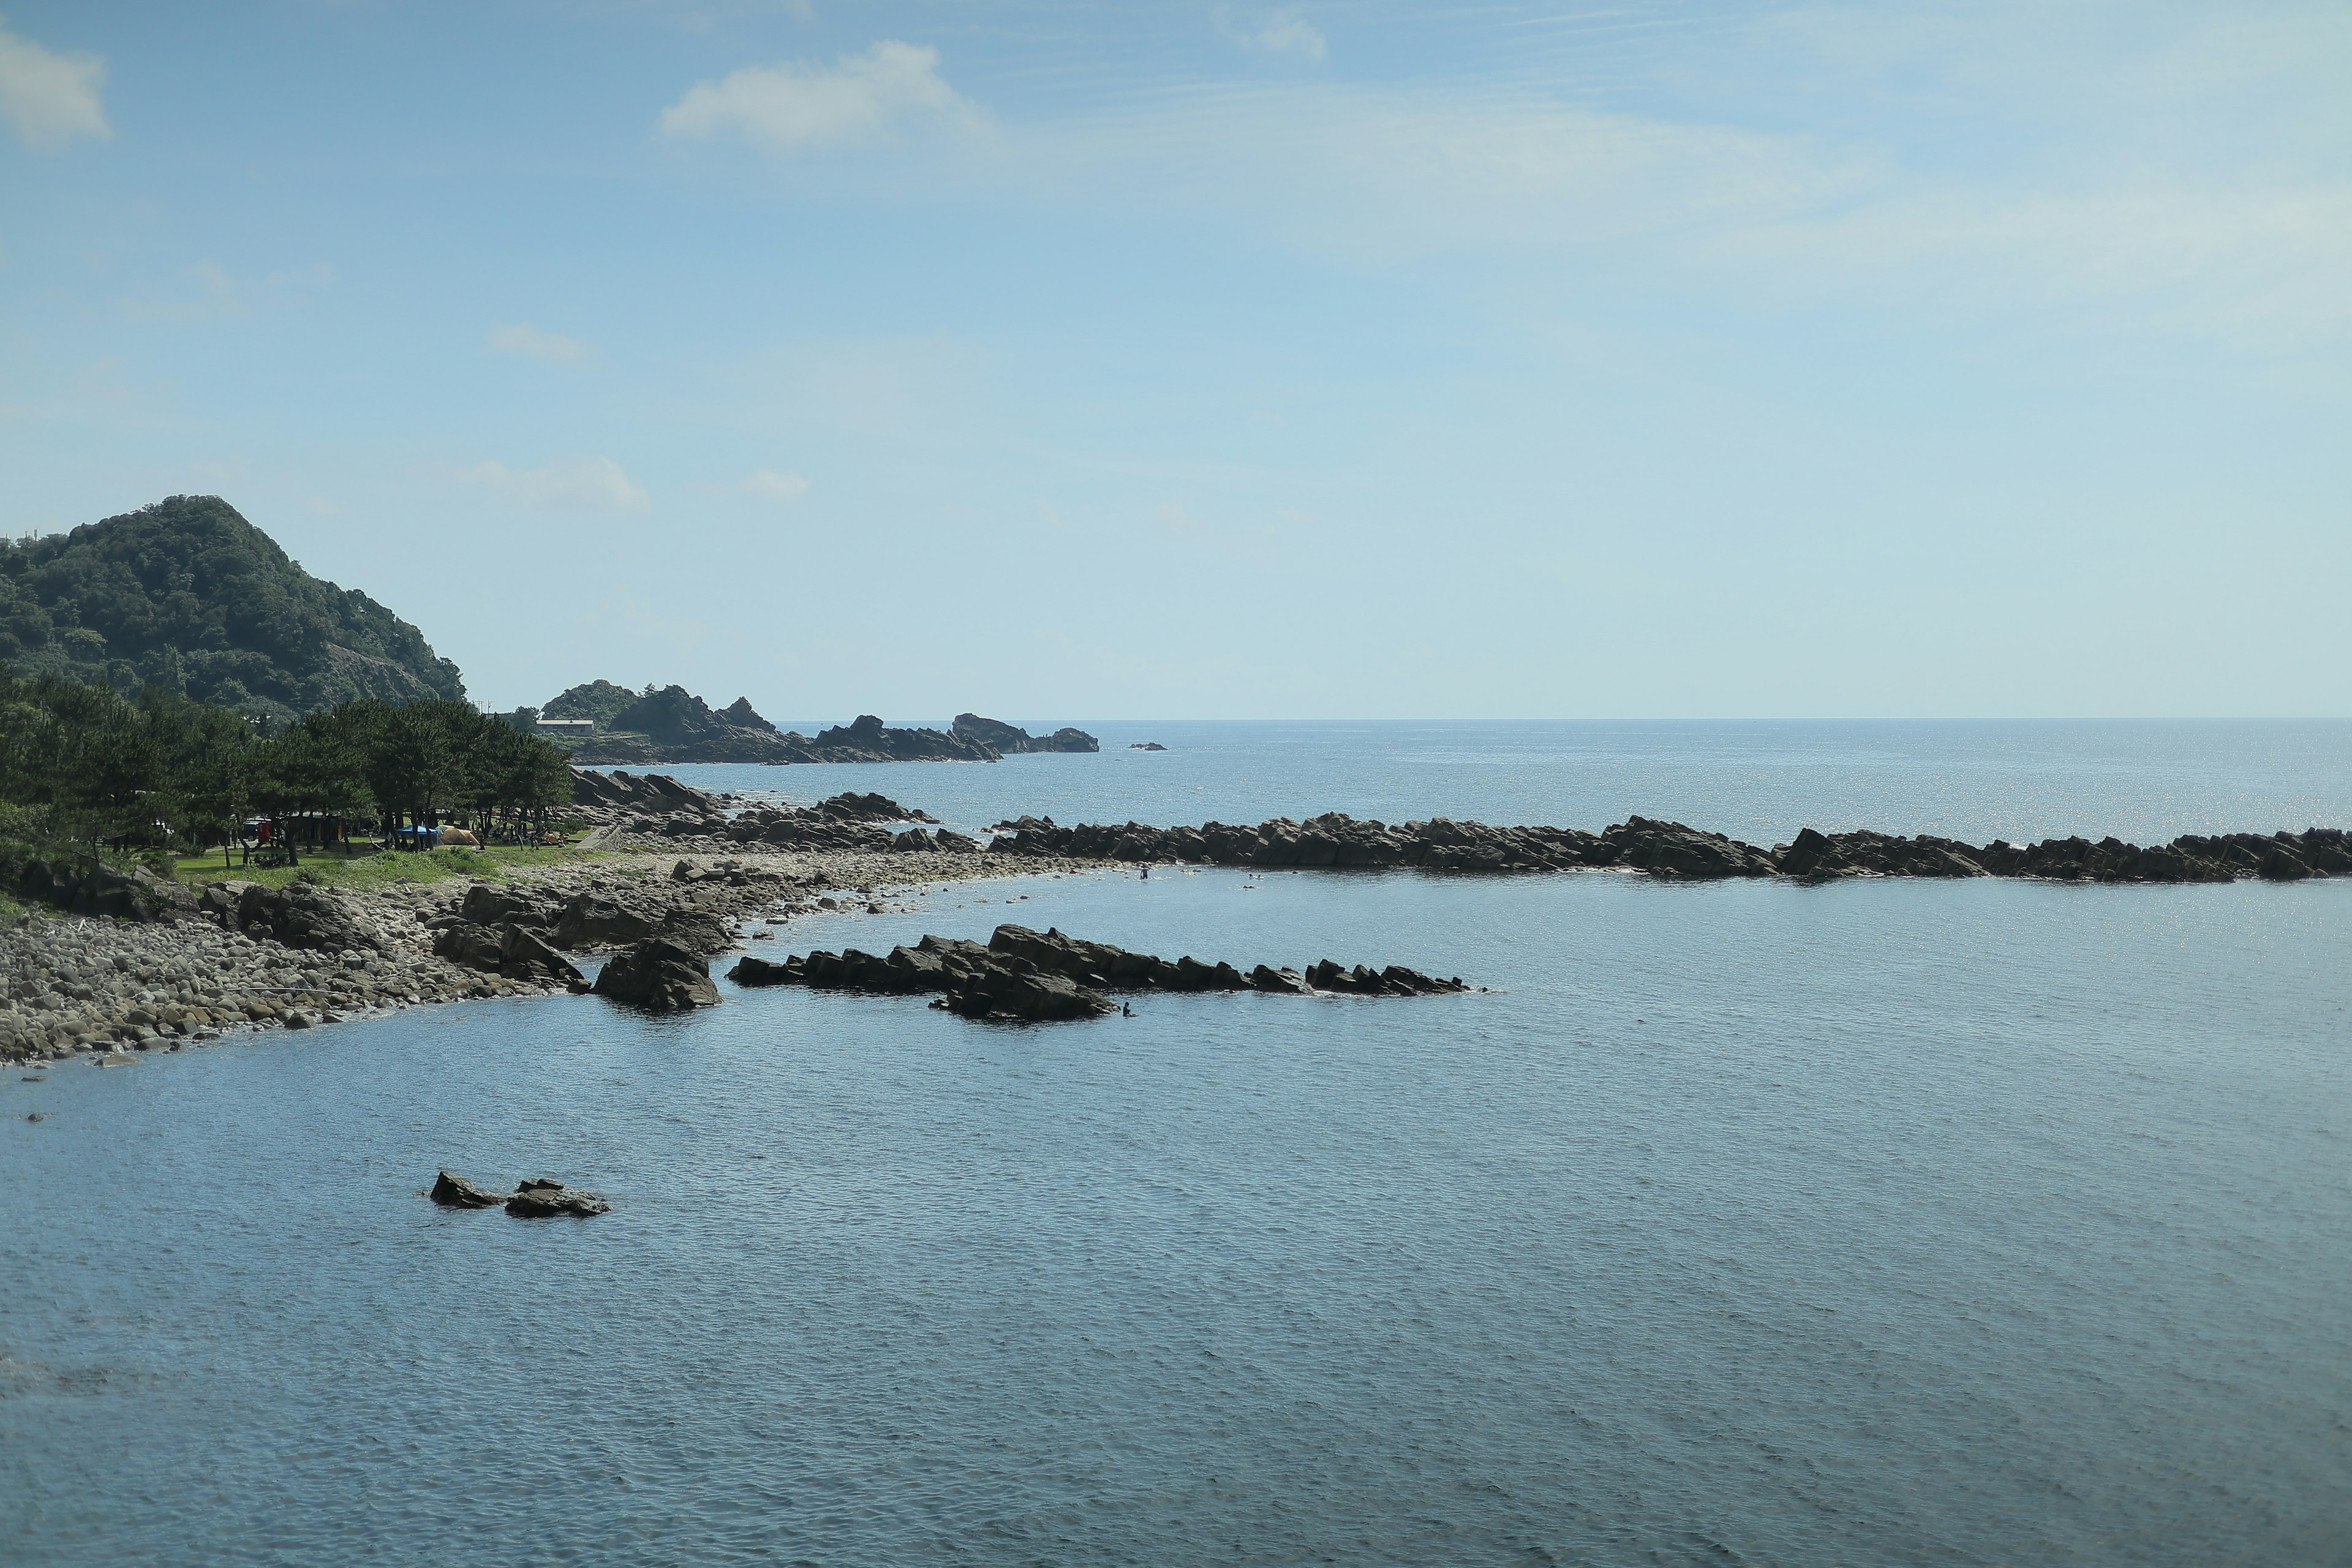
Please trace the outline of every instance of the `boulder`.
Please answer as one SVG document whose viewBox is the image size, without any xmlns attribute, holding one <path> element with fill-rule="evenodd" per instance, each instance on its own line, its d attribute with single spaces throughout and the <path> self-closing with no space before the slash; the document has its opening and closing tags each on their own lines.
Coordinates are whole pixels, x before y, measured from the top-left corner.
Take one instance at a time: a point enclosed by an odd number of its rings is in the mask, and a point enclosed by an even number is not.
<svg viewBox="0 0 2352 1568">
<path fill-rule="evenodd" d="M 717 1005 L 720 998 L 702 957 L 692 950 L 660 938 L 649 938 L 624 949 L 608 961 L 593 987 L 594 994 L 654 1012 L 674 1012 Z"/>
<path fill-rule="evenodd" d="M 291 948 L 334 952 L 356 950 L 386 951 L 384 940 L 363 923 L 357 912 L 332 892 L 297 881 L 277 889 L 248 883 L 238 892 L 234 922 L 249 936 L 263 936 Z"/>
<path fill-rule="evenodd" d="M 499 972 L 507 978 L 530 980 L 583 990 L 587 984 L 580 971 L 546 942 L 537 931 L 520 924 L 508 924 L 500 930 L 499 941 Z"/>
<path fill-rule="evenodd" d="M 551 1217 L 560 1215 L 587 1217 L 610 1212 L 611 1205 L 595 1193 L 572 1188 L 553 1179 L 525 1180 L 505 1202 L 506 1213 L 520 1217 Z"/>
<path fill-rule="evenodd" d="M 477 882 L 468 888 L 458 908 L 462 919 L 482 925 L 496 925 L 510 922 L 537 925 L 551 924 L 552 916 L 543 905 L 522 892 L 491 884 Z"/>
<path fill-rule="evenodd" d="M 445 1169 L 439 1172 L 429 1194 L 432 1201 L 444 1206 L 462 1208 L 485 1208 L 498 1205 L 508 1201 L 508 1194 L 492 1193 Z"/>
</svg>

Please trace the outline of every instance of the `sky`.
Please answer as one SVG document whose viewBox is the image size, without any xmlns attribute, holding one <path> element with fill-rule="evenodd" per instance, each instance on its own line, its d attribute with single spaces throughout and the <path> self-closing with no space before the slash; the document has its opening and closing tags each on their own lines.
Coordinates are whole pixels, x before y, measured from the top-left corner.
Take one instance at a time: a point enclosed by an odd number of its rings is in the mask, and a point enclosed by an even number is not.
<svg viewBox="0 0 2352 1568">
<path fill-rule="evenodd" d="M 2352 715 L 2352 7 L 2044 0 L 1903 5 L 1198 4 L 271 0 L 231 5 L 0 3 L 0 531 L 51 533 L 179 493 L 222 494 L 313 572 L 370 594 L 420 626 L 488 707 L 536 704 L 578 680 L 677 683 L 783 719 L 1097 718 L 2243 716 Z"/>
</svg>

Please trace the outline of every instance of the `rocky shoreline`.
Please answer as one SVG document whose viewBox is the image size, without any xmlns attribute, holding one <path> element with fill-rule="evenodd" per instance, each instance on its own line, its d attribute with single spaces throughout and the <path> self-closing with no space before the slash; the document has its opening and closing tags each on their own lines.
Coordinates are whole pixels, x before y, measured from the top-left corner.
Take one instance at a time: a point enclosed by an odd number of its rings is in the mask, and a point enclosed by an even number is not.
<svg viewBox="0 0 2352 1568">
<path fill-rule="evenodd" d="M 502 996 L 546 995 L 586 987 L 566 955 L 650 942 L 677 946 L 698 961 L 770 932 L 740 930 L 745 921 L 875 900 L 886 886 L 963 879 L 1013 869 L 973 855 L 768 850 L 700 864 L 668 854 L 622 853 L 515 870 L 505 882 L 425 881 L 374 891 L 221 881 L 198 889 L 116 874 L 103 912 L 36 914 L 0 932 L 0 1062 L 31 1063 L 96 1052 L 101 1063 L 136 1061 L 138 1052 L 221 1041 L 270 1028 L 301 1029 L 412 1006 Z"/>
</svg>

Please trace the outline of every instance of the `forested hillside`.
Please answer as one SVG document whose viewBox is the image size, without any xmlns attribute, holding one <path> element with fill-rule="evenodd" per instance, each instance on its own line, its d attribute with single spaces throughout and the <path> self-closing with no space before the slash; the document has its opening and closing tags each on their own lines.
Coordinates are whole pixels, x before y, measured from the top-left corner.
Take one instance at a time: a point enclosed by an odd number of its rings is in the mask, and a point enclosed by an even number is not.
<svg viewBox="0 0 2352 1568">
<path fill-rule="evenodd" d="M 398 702 L 465 697 L 458 668 L 435 654 L 418 629 L 364 595 L 309 575 L 269 537 L 217 497 L 181 496 L 59 535 L 0 543 L 0 662 L 23 674 L 47 674 L 131 693 L 152 685 L 202 701 L 283 719 L 369 696 Z"/>
</svg>

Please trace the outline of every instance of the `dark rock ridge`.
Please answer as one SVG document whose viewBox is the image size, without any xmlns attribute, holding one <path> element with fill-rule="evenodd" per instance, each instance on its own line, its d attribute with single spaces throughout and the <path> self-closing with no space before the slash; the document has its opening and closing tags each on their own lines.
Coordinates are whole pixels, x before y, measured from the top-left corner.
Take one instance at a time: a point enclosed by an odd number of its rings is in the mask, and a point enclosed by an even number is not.
<svg viewBox="0 0 2352 1568">
<path fill-rule="evenodd" d="M 1155 742 L 1131 742 L 1128 749 L 1150 752 L 1164 752 L 1169 749 L 1162 743 Z"/>
<path fill-rule="evenodd" d="M 1003 754 L 1046 752 L 1098 752 L 1098 739 L 1075 727 L 1064 726 L 1048 735 L 1037 736 L 1011 724 L 968 712 L 957 715 L 952 721 L 952 733 Z"/>
<path fill-rule="evenodd" d="M 656 936 L 635 943 L 611 957 L 594 983 L 593 993 L 652 1012 L 675 1012 L 718 1005 L 720 996 L 709 975 L 706 960 L 690 947 Z"/>
<path fill-rule="evenodd" d="M 1349 970 L 1328 960 L 1303 972 L 1260 965 L 1245 974 L 1225 963 L 1207 964 L 1187 956 L 1173 962 L 1066 935 L 1007 924 L 999 926 L 987 944 L 930 935 L 880 957 L 853 949 L 838 953 L 820 951 L 778 962 L 744 957 L 729 972 L 729 980 L 746 986 L 793 984 L 904 994 L 943 994 L 946 1008 L 968 1016 L 1042 1020 L 1101 1016 L 1116 1009 L 1105 991 L 1200 992 L 1252 990 L 1281 995 L 1328 992 L 1370 995 L 1428 995 L 1469 990 L 1459 978 L 1439 979 L 1397 964 L 1377 971 L 1360 964 Z"/>
<path fill-rule="evenodd" d="M 1685 879 L 1784 876 L 1810 881 L 1857 876 L 1937 877 L 1995 876 L 2096 882 L 2219 882 L 2248 878 L 2284 880 L 2352 873 L 2352 839 L 2342 829 L 2313 828 L 2302 834 L 2184 836 L 2168 845 L 2139 847 L 2109 837 L 2095 843 L 2078 837 L 2017 847 L 1999 839 L 1982 847 L 1931 836 L 1906 837 L 1863 830 L 1835 834 L 1802 830 L 1792 842 L 1768 849 L 1683 825 L 1633 816 L 1598 834 L 1551 826 L 1502 826 L 1438 818 L 1394 826 L 1332 813 L 1300 823 L 1285 818 L 1250 826 L 1151 827 L 1137 824 L 1058 826 L 1048 818 L 1025 817 L 1000 826 L 992 854 L 1269 868 L 1372 868 L 1406 867 L 1438 870 L 1517 872 L 1610 868 Z"/>
</svg>

